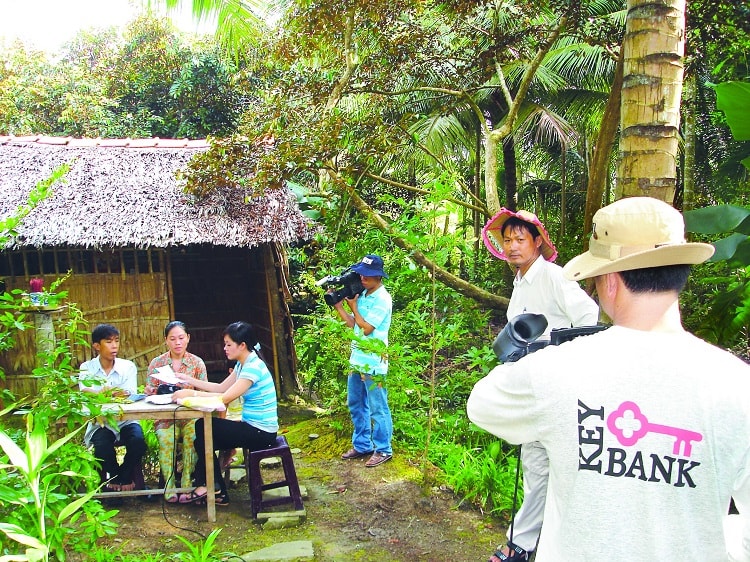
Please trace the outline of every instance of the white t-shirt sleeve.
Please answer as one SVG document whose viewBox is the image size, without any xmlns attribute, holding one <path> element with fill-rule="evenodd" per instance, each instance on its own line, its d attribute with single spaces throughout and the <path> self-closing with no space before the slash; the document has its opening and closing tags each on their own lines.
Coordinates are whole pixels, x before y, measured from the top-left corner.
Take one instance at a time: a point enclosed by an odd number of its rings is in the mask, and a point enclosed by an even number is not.
<svg viewBox="0 0 750 562">
<path fill-rule="evenodd" d="M 498 365 L 486 376 L 475 384 L 467 402 L 467 413 L 470 420 L 483 429 L 511 443 L 518 444 L 536 440 L 533 408 L 536 402 L 529 379 L 517 363 Z"/>
</svg>

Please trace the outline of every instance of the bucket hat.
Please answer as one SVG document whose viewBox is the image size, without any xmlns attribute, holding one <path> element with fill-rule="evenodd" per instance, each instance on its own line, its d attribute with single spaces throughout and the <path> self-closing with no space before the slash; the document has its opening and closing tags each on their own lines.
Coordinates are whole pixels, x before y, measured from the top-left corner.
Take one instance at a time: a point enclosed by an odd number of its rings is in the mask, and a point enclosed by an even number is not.
<svg viewBox="0 0 750 562">
<path fill-rule="evenodd" d="M 549 235 L 544 226 L 535 214 L 528 211 L 522 210 L 515 212 L 503 207 L 499 212 L 492 217 L 485 225 L 482 230 L 482 238 L 485 245 L 493 256 L 507 261 L 507 257 L 502 250 L 502 244 L 503 238 L 502 229 L 504 224 L 509 218 L 514 217 L 534 225 L 538 230 L 543 240 L 540 249 L 541 253 L 545 260 L 552 262 L 557 258 L 558 253 L 554 245 L 551 241 Z"/>
<path fill-rule="evenodd" d="M 351 270 L 361 275 L 372 277 L 381 277 L 388 278 L 388 276 L 383 269 L 384 265 L 381 257 L 374 254 L 368 254 L 359 262 L 351 266 Z"/>
<path fill-rule="evenodd" d="M 681 213 L 665 202 L 651 197 L 633 197 L 619 200 L 597 211 L 593 218 L 593 228 L 588 251 L 574 258 L 564 266 L 563 273 L 568 279 L 579 280 L 609 273 L 661 266 L 702 263 L 713 255 L 715 249 L 711 244 L 686 242 L 684 232 L 685 226 Z"/>
</svg>

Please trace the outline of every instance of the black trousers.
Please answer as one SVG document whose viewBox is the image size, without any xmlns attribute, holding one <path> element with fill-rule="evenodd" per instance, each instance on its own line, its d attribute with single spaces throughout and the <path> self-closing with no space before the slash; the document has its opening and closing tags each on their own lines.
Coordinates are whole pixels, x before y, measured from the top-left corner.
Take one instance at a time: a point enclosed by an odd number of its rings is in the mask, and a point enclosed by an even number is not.
<svg viewBox="0 0 750 562">
<path fill-rule="evenodd" d="M 126 485 L 133 482 L 133 469 L 140 462 L 147 449 L 142 429 L 139 423 L 131 423 L 120 428 L 119 441 L 111 430 L 105 427 L 101 427 L 95 431 L 91 438 L 95 457 L 101 461 L 103 481 L 113 477 L 115 484 Z M 115 448 L 115 443 L 126 446 L 126 453 L 122 465 L 118 464 Z"/>
<path fill-rule="evenodd" d="M 277 434 L 263 431 L 245 422 L 213 417 L 212 422 L 213 450 L 218 451 L 236 448 L 246 448 L 250 450 L 260 450 L 275 444 Z M 205 437 L 204 420 L 201 418 L 196 421 L 196 436 L 194 444 L 197 455 L 197 461 L 194 473 L 197 486 L 206 485 L 205 444 Z M 222 494 L 226 494 L 227 490 L 223 477 L 218 457 L 214 452 L 214 490 L 220 490 Z"/>
</svg>

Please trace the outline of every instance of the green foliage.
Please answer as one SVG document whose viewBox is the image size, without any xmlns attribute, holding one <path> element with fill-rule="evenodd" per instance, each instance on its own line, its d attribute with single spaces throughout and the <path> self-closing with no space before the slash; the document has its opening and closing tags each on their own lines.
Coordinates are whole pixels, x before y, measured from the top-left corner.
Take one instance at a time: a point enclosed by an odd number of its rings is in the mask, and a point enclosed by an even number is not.
<svg viewBox="0 0 750 562">
<path fill-rule="evenodd" d="M 714 292 L 710 301 L 710 306 L 706 313 L 705 320 L 697 331 L 699 336 L 723 346 L 730 347 L 740 344 L 740 350 L 747 350 L 747 344 L 750 333 L 750 266 L 736 269 L 730 275 L 713 278 L 705 278 L 704 282 L 723 287 L 722 291 Z"/>
<path fill-rule="evenodd" d="M 178 534 L 177 538 L 187 547 L 187 551 L 175 554 L 173 559 L 182 562 L 218 562 L 224 559 L 233 553 L 218 553 L 214 554 L 215 545 L 215 541 L 222 529 L 214 529 L 204 541 L 194 544 Z"/>
<path fill-rule="evenodd" d="M 718 84 L 714 86 L 717 94 L 717 109 L 723 111 L 735 139 L 740 140 L 750 140 L 750 83 L 733 81 Z"/>
<path fill-rule="evenodd" d="M 494 336 L 488 328 L 489 315 L 470 300 L 443 288 L 432 295 L 430 273 L 392 249 L 380 233 L 364 229 L 354 220 L 341 225 L 334 251 L 318 250 L 298 279 L 298 291 L 313 295 L 314 308 L 295 318 L 296 328 L 295 339 L 301 373 L 307 388 L 317 396 L 338 419 L 346 415 L 346 378 L 352 333 L 323 302 L 321 288 L 314 285 L 314 281 L 328 274 L 337 274 L 367 253 L 377 253 L 385 257 L 385 266 L 390 278 L 384 281 L 395 302 L 388 349 L 389 371 L 385 381 L 394 422 L 394 440 L 400 449 L 424 458 L 444 470 L 448 480 L 461 496 L 491 511 L 504 511 L 513 491 L 507 489 L 508 473 L 514 474 L 515 460 L 498 454 L 491 448 L 496 439 L 489 434 L 472 429 L 465 412 L 466 400 L 475 382 L 496 363 L 490 344 Z M 453 253 L 470 252 L 471 248 L 456 242 L 456 235 L 435 232 L 438 259 L 450 259 Z M 403 231 L 415 236 L 422 232 L 429 234 L 430 219 L 437 214 L 428 212 L 419 217 L 404 217 L 398 222 Z M 478 483 L 489 481 L 490 466 L 498 478 L 494 486 L 480 492 Z M 466 453 L 466 435 L 473 435 L 473 451 Z M 488 453 L 493 462 L 483 460 Z M 329 214 L 326 221 L 336 221 Z"/>
<path fill-rule="evenodd" d="M 739 141 L 750 141 L 750 83 L 746 82 L 731 81 L 714 85 L 717 97 L 717 109 L 723 111 L 734 138 Z M 745 154 L 742 163 L 746 168 L 750 170 L 750 147 L 745 146 Z"/>
<path fill-rule="evenodd" d="M 143 16 L 129 23 L 121 38 L 113 30 L 80 33 L 64 47 L 54 60 L 39 52 L 27 51 L 21 43 L 0 54 L 0 134 L 45 134 L 84 137 L 120 137 L 203 138 L 210 134 L 225 135 L 235 129 L 242 108 L 253 94 L 245 94 L 244 85 L 252 88 L 251 79 L 243 76 L 240 68 L 241 60 L 229 57 L 219 50 L 215 42 L 192 42 L 176 32 L 166 20 Z"/>
<path fill-rule="evenodd" d="M 710 235 L 730 233 L 725 238 L 712 242 L 716 250 L 710 261 L 721 261 L 725 260 L 742 265 L 750 265 L 750 209 L 732 205 L 719 205 L 700 209 L 691 210 L 684 213 L 687 232 Z"/>
<path fill-rule="evenodd" d="M 39 350 L 38 365 L 32 373 L 42 381 L 37 395 L 25 398 L 25 432 L 10 429 L 23 417 L 6 415 L 17 407 L 16 398 L 5 389 L 1 400 L 10 406 L 0 414 L 0 445 L 4 453 L 0 459 L 0 529 L 3 533 L 0 543 L 0 553 L 9 556 L 8 560 L 65 560 L 67 551 L 83 551 L 89 549 L 97 538 L 112 534 L 116 528 L 112 519 L 116 512 L 104 510 L 99 502 L 91 498 L 99 486 L 98 463 L 76 437 L 87 419 L 87 412 L 101 411 L 93 394 L 78 391 L 77 379 L 78 367 L 72 364 L 72 346 L 85 344 L 87 333 L 81 313 L 73 303 L 66 303 L 66 313 L 56 328 L 54 347 Z M 18 290 L 0 295 L 0 347 L 5 351 L 15 344 L 15 331 L 30 329 L 24 310 L 27 304 Z M 25 214 L 47 196 L 52 184 L 63 176 L 68 167 L 61 167 L 46 181 L 40 183 L 30 195 L 28 203 L 20 208 L 16 216 L 0 221 L 0 246 L 5 246 L 14 234 L 16 226 Z M 47 434 L 56 432 L 63 426 L 70 431 L 49 445 Z M 51 283 L 50 289 L 63 299 L 67 293 L 58 289 L 64 278 Z"/>
<path fill-rule="evenodd" d="M 104 547 L 95 546 L 87 553 L 86 562 L 164 562 L 170 559 L 170 555 L 162 553 L 151 554 L 143 553 L 128 553 L 122 552 L 122 548 L 114 549 L 110 546 Z"/>
<path fill-rule="evenodd" d="M 518 482 L 516 471 L 520 470 L 516 449 L 504 450 L 502 443 L 485 434 L 479 438 L 481 445 L 474 448 L 454 447 L 449 451 L 444 461 L 444 468 L 448 476 L 448 481 L 458 494 L 492 513 L 510 515 L 513 507 L 513 493 Z M 523 497 L 522 487 L 519 486 L 516 507 L 521 504 Z"/>
<path fill-rule="evenodd" d="M 0 529 L 8 539 L 23 546 L 25 557 L 16 560 L 45 561 L 51 558 L 61 561 L 66 560 L 66 547 L 87 547 L 91 544 L 82 544 L 82 536 L 73 534 L 78 530 L 75 524 L 82 515 L 86 520 L 85 528 L 90 531 L 98 528 L 102 532 L 87 536 L 90 540 L 113 531 L 113 525 L 107 522 L 116 512 L 104 512 L 98 502 L 93 502 L 87 511 L 86 506 L 97 489 L 89 487 L 88 493 L 78 496 L 76 491 L 79 486 L 90 483 L 91 473 L 75 471 L 82 462 L 73 462 L 70 454 L 76 447 L 71 441 L 81 429 L 73 431 L 49 445 L 47 441 L 48 426 L 45 418 L 28 413 L 24 448 L 19 447 L 6 432 L 0 429 L 0 445 L 8 460 L 0 463 L 3 475 L 0 479 L 0 497 L 4 512 Z M 89 464 L 93 465 L 93 458 L 80 451 Z M 59 466 L 67 466 L 67 470 L 58 470 Z M 3 549 L 14 550 L 9 544 Z M 8 414 L 7 408 L 2 414 Z"/>
<path fill-rule="evenodd" d="M 684 213 L 687 231 L 712 237 L 720 234 L 726 236 L 713 242 L 716 251 L 710 262 L 723 262 L 734 269 L 727 272 L 726 268 L 720 274 L 702 278 L 701 283 L 717 288 L 709 297 L 709 304 L 704 313 L 704 320 L 695 330 L 698 334 L 712 342 L 729 347 L 739 346 L 739 355 L 747 354 L 747 343 L 750 336 L 750 209 L 734 205 L 717 205 L 700 209 L 691 210 Z M 715 85 L 717 94 L 717 107 L 722 110 L 735 138 L 739 140 L 750 140 L 750 131 L 747 126 L 750 116 L 750 85 L 742 82 L 731 82 Z M 744 165 L 750 169 L 750 155 L 743 160 Z"/>
</svg>

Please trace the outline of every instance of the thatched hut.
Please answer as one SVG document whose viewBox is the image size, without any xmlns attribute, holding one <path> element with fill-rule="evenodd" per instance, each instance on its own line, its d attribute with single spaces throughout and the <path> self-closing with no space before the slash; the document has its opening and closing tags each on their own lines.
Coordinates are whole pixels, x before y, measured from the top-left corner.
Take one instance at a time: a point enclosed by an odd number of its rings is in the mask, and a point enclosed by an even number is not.
<svg viewBox="0 0 750 562">
<path fill-rule="evenodd" d="M 61 288 L 69 292 L 69 300 L 78 304 L 90 326 L 107 321 L 121 330 L 121 356 L 136 361 L 142 381 L 150 359 L 165 350 L 162 328 L 172 319 L 184 320 L 192 332 L 190 351 L 204 358 L 211 377 L 218 380 L 228 372 L 220 333 L 229 322 L 246 319 L 256 325 L 282 395 L 299 391 L 288 301 L 285 247 L 311 237 L 314 229 L 301 213 L 292 194 L 286 189 L 267 189 L 263 195 L 249 200 L 238 190 L 214 194 L 204 201 L 191 201 L 179 185 L 175 175 L 199 151 L 208 149 L 205 141 L 146 139 L 93 139 L 34 137 L 0 137 L 0 217 L 7 217 L 26 202 L 30 190 L 65 162 L 71 169 L 53 188 L 53 193 L 25 218 L 16 236 L 0 255 L 0 276 L 7 291 L 16 288 L 28 290 L 31 277 L 43 277 L 45 286 L 70 270 L 72 275 Z M 15 349 L 0 358 L 0 364 L 7 376 L 5 383 L 24 393 L 37 356 L 33 335 L 22 335 Z M 91 356 L 91 349 L 77 351 L 80 362 Z"/>
</svg>

